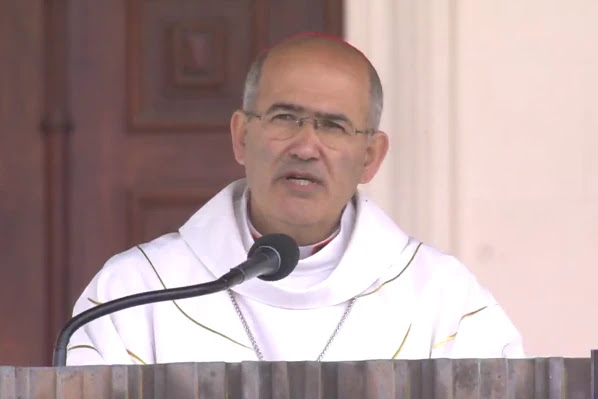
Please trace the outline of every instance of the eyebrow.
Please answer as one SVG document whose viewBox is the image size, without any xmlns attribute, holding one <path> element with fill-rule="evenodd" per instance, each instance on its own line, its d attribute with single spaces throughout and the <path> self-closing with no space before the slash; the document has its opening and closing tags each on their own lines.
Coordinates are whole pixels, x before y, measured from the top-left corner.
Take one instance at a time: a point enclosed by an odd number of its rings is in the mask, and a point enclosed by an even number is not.
<svg viewBox="0 0 598 399">
<path fill-rule="evenodd" d="M 266 110 L 265 114 L 267 114 L 276 111 L 292 111 L 298 113 L 304 113 L 309 110 L 305 107 L 290 103 L 274 103 Z M 326 119 L 339 121 L 343 121 L 351 123 L 350 119 L 343 114 L 328 113 L 324 112 L 319 112 L 317 111 L 313 113 L 315 117 Z"/>
</svg>

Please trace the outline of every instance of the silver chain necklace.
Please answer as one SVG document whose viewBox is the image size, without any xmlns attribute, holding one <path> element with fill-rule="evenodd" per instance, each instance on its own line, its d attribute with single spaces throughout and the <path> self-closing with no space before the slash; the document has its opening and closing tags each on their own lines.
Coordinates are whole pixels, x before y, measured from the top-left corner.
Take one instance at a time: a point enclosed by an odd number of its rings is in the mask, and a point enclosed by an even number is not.
<svg viewBox="0 0 598 399">
<path fill-rule="evenodd" d="M 255 338 L 252 333 L 244 316 L 231 290 L 227 290 L 227 291 L 232 303 L 248 337 L 259 361 L 264 361 L 264 356 L 259 347 Z M 331 335 L 316 361 L 321 361 L 337 335 L 348 316 L 357 298 L 355 297 L 350 299 L 346 309 L 335 329 Z"/>
</svg>

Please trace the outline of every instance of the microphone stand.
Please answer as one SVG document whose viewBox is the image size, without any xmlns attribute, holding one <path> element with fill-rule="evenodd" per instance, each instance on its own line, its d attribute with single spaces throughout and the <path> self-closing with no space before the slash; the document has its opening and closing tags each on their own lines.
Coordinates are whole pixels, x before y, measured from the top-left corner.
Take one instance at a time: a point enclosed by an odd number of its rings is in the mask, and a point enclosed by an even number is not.
<svg viewBox="0 0 598 399">
<path fill-rule="evenodd" d="M 144 292 L 112 300 L 85 311 L 81 313 L 69 320 L 58 336 L 55 347 L 53 357 L 53 367 L 60 367 L 66 365 L 66 356 L 67 348 L 71 335 L 78 329 L 85 324 L 105 315 L 128 308 L 151 303 L 173 300 L 183 299 L 211 294 L 228 289 L 244 279 L 243 275 L 235 272 L 236 276 L 225 275 L 217 280 L 197 285 Z"/>
<path fill-rule="evenodd" d="M 266 281 L 274 281 L 284 278 L 293 271 L 299 259 L 299 250 L 294 240 L 289 236 L 282 234 L 269 234 L 257 239 L 249 251 L 247 260 L 214 281 L 196 285 L 144 292 L 116 299 L 87 310 L 69 320 L 58 336 L 53 355 L 53 367 L 60 367 L 66 365 L 67 346 L 73 333 L 83 325 L 105 315 L 132 307 L 153 303 L 201 296 L 223 291 L 254 277 L 257 277 Z"/>
</svg>

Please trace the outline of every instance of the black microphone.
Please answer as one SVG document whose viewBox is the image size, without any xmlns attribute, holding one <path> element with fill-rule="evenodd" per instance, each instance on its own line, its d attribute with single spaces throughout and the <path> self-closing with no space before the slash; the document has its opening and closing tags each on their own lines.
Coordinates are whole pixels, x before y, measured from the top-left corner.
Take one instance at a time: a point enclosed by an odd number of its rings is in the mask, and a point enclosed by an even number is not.
<svg viewBox="0 0 598 399">
<path fill-rule="evenodd" d="M 242 263 L 225 274 L 220 279 L 227 281 L 232 286 L 242 283 L 244 281 L 257 276 L 259 278 L 266 281 L 276 281 L 286 277 L 293 271 L 297 264 L 299 259 L 299 250 L 297 245 L 292 238 L 284 234 L 269 234 L 259 238 L 250 249 L 248 253 L 248 260 Z"/>
<path fill-rule="evenodd" d="M 242 263 L 215 281 L 189 286 L 144 292 L 116 299 L 87 310 L 70 319 L 60 333 L 56 341 L 53 359 L 53 367 L 66 366 L 66 349 L 71 336 L 78 329 L 84 325 L 98 318 L 117 311 L 141 305 L 165 301 L 182 299 L 210 294 L 228 289 L 251 278 L 256 277 L 266 281 L 276 281 L 288 276 L 295 268 L 299 259 L 299 248 L 292 238 L 284 234 L 270 234 L 263 236 L 256 241 L 248 253 L 248 260 Z"/>
</svg>

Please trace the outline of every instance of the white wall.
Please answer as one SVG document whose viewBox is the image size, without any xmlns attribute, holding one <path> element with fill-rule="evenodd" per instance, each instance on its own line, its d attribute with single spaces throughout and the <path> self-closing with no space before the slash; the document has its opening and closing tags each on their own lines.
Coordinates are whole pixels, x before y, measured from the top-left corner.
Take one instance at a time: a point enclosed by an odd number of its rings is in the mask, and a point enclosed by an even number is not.
<svg viewBox="0 0 598 399">
<path fill-rule="evenodd" d="M 529 355 L 589 356 L 589 350 L 598 346 L 598 250 L 598 0 L 521 0 L 517 2 L 494 0 L 346 0 L 346 38 L 363 50 L 380 70 L 388 99 L 383 126 L 392 136 L 393 145 L 386 168 L 368 190 L 411 233 L 459 256 L 494 293 L 522 333 Z"/>
</svg>

